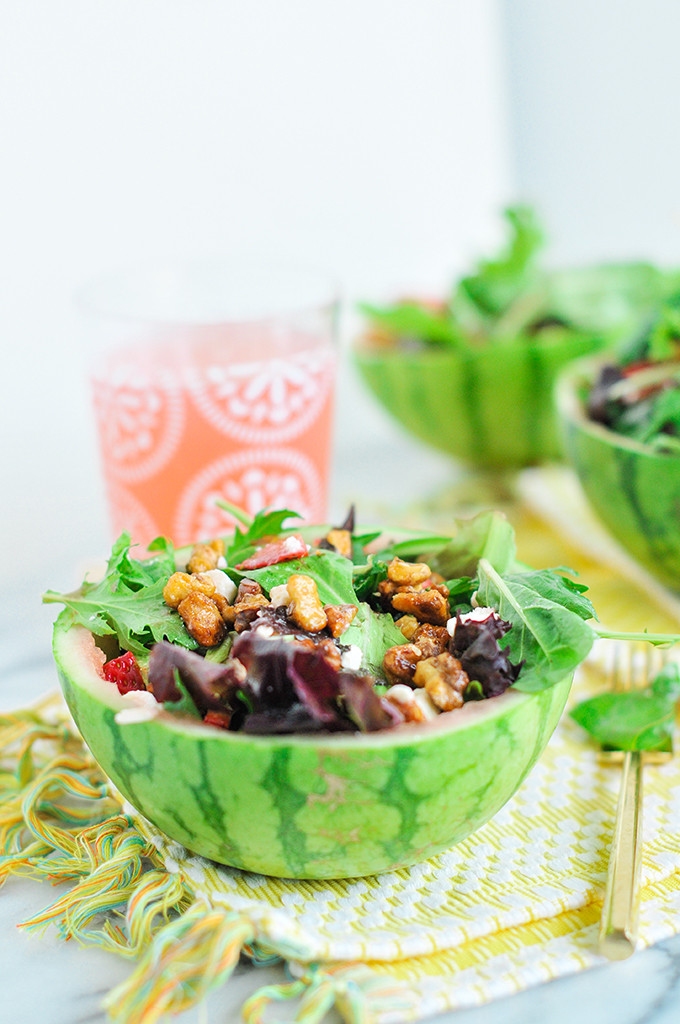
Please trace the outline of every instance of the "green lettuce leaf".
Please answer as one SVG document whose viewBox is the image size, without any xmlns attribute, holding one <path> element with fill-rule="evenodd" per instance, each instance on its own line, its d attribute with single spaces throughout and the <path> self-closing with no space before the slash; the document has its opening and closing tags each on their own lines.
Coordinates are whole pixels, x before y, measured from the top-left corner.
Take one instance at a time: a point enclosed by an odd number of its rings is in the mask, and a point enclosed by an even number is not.
<svg viewBox="0 0 680 1024">
<path fill-rule="evenodd" d="M 677 664 L 671 663 L 658 673 L 649 686 L 642 689 L 600 694 L 577 705 L 570 713 L 573 719 L 605 748 L 629 751 L 658 750 L 671 751 L 672 745 L 676 705 L 680 695 L 680 671 Z"/>
<path fill-rule="evenodd" d="M 323 550 L 307 557 L 247 571 L 238 575 L 257 581 L 268 596 L 273 587 L 285 584 L 290 576 L 295 573 L 301 573 L 311 577 L 316 583 L 320 599 L 323 604 L 355 604 L 357 600 L 353 585 L 353 562 L 334 551 Z"/>
<path fill-rule="evenodd" d="M 503 619 L 510 622 L 513 627 L 505 637 L 513 662 L 525 661 L 524 667 L 513 688 L 526 692 L 536 692 L 555 684 L 575 669 L 589 652 L 595 637 L 594 631 L 584 620 L 584 615 L 592 613 L 572 592 L 558 582 L 551 570 L 527 573 L 514 573 L 501 576 L 485 558 L 479 562 L 477 599 L 479 604 L 495 608 Z M 569 606 L 560 603 L 565 592 L 568 596 Z"/>
<path fill-rule="evenodd" d="M 406 639 L 389 614 L 375 612 L 365 604 L 361 604 L 352 623 L 339 639 L 341 644 L 356 645 L 362 650 L 363 658 L 361 671 L 383 677 L 382 664 L 385 653 L 391 647 L 406 643 Z"/>
</svg>

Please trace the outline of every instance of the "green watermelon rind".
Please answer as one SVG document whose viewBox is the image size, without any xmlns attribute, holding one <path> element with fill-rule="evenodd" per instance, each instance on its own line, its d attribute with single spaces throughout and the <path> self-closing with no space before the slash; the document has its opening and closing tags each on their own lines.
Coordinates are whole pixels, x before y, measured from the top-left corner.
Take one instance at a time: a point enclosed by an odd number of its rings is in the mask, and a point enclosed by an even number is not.
<svg viewBox="0 0 680 1024">
<path fill-rule="evenodd" d="M 370 735 L 287 736 L 259 737 L 222 731 L 164 713 L 151 721 L 121 724 L 114 717 L 131 703 L 102 678 L 92 635 L 63 611 L 55 623 L 53 649 L 63 693 L 77 727 L 98 763 L 123 795 L 150 822 L 191 851 L 230 866 L 269 875 L 294 878 L 334 878 L 376 874 L 424 860 L 458 843 L 489 820 L 511 797 L 543 751 L 561 715 L 570 688 L 571 677 L 537 694 L 514 692 L 449 713 L 424 726 L 409 726 Z"/>
<path fill-rule="evenodd" d="M 375 350 L 360 339 L 353 349 L 353 360 L 366 384 L 389 414 L 418 439 L 469 464 L 487 468 L 516 468 L 561 458 L 562 454 L 552 396 L 555 379 L 565 364 L 584 355 L 599 351 L 611 343 L 606 336 L 574 332 L 567 339 L 548 345 L 514 339 L 462 352 L 437 350 L 401 351 L 395 348 Z"/>
<path fill-rule="evenodd" d="M 576 474 L 589 504 L 610 533 L 628 553 L 663 583 L 675 590 L 680 590 L 680 457 L 670 453 L 661 453 L 590 420 L 585 412 L 583 399 L 595 378 L 602 359 L 579 360 L 560 375 L 555 390 L 555 402 L 559 417 L 565 455 Z"/>
</svg>

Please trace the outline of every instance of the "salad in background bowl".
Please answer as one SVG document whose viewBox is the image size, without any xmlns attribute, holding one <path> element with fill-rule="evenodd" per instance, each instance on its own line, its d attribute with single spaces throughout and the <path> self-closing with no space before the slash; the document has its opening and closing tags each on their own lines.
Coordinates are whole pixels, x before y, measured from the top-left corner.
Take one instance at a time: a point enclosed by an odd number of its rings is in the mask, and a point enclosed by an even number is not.
<svg viewBox="0 0 680 1024">
<path fill-rule="evenodd" d="M 560 457 L 561 452 L 552 401 L 553 384 L 560 369 L 570 360 L 611 347 L 634 329 L 672 287 L 672 276 L 647 263 L 625 263 L 549 272 L 539 260 L 544 237 L 531 208 L 514 207 L 505 211 L 510 233 L 509 247 L 496 258 L 482 261 L 473 271 L 456 282 L 449 298 L 436 303 L 408 299 L 381 307 L 365 303 L 360 307 L 368 325 L 354 346 L 354 360 L 365 382 L 387 411 L 417 438 L 474 466 L 493 469 L 513 469 Z"/>
<path fill-rule="evenodd" d="M 567 369 L 558 382 L 556 400 L 564 436 L 565 452 L 594 511 L 623 548 L 664 584 L 680 591 L 680 297 L 666 304 L 652 321 L 615 359 L 587 360 Z"/>
<path fill-rule="evenodd" d="M 168 539 L 159 538 L 148 558 L 136 559 L 125 534 L 116 542 L 103 577 L 67 594 L 48 592 L 43 599 L 65 605 L 54 628 L 54 654 L 63 692 L 76 724 L 99 764 L 137 811 L 190 850 L 224 864 L 276 876 L 314 878 L 373 874 L 420 861 L 460 841 L 487 821 L 510 798 L 542 752 L 561 715 L 575 670 L 599 633 L 585 589 L 561 571 L 531 570 L 517 562 L 513 531 L 503 516 L 493 512 L 452 525 L 450 537 L 356 530 L 352 515 L 340 527 L 284 525 L 296 515 L 286 510 L 264 512 L 250 520 L 229 506 L 243 525 L 228 536 L 176 552 Z"/>
</svg>

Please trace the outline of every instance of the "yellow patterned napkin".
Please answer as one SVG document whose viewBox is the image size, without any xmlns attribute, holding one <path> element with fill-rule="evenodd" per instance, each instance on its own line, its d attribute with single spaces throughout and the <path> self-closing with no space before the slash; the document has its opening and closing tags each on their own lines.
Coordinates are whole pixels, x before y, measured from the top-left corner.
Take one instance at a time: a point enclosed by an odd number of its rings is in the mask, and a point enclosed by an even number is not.
<svg viewBox="0 0 680 1024">
<path fill-rule="evenodd" d="M 127 1024 L 151 1024 L 167 1011 L 183 1008 L 226 979 L 242 949 L 257 961 L 282 955 L 297 981 L 258 992 L 243 1009 L 246 1021 L 261 1022 L 269 1000 L 301 995 L 296 1021 L 318 1022 L 333 1003 L 349 1024 L 400 1024 L 448 1009 L 476 1005 L 603 962 L 596 950 L 597 929 L 615 813 L 620 770 L 599 764 L 595 747 L 566 714 L 546 751 L 514 798 L 483 828 L 450 851 L 418 865 L 373 878 L 310 882 L 273 879 L 221 867 L 192 855 L 157 831 L 128 806 L 111 816 L 111 790 L 71 736 L 52 770 L 52 790 L 77 777 L 101 811 L 99 819 L 70 823 L 74 842 L 48 831 L 27 785 L 10 794 L 0 819 L 0 838 L 9 850 L 21 830 L 19 803 L 34 846 L 0 859 L 0 873 L 21 870 L 81 879 L 74 889 L 31 923 L 35 927 L 54 921 L 63 932 L 139 958 L 132 975 L 109 999 L 110 1014 Z M 600 618 L 613 628 L 677 631 L 680 618 L 674 601 L 646 577 L 629 578 L 557 532 L 535 488 L 511 514 L 518 536 L 520 557 L 535 566 L 570 565 L 589 583 Z M 640 945 L 652 944 L 680 931 L 680 763 L 677 759 L 646 771 Z M 580 700 L 606 685 L 608 642 L 599 640 L 589 660 L 577 675 L 570 702 Z M 14 748 L 5 732 L 5 750 L 29 749 L 15 728 Z M 40 771 L 28 787 L 45 797 Z M 108 922 L 102 929 L 95 915 L 108 910 Z M 41 742 L 59 743 L 43 731 Z M 0 781 L 9 777 L 7 757 Z"/>
</svg>

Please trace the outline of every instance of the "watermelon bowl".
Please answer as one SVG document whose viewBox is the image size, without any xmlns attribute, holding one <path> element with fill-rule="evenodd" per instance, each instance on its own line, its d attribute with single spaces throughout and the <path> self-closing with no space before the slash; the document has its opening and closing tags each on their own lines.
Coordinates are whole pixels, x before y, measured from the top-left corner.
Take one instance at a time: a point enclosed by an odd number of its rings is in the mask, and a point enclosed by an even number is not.
<svg viewBox="0 0 680 1024">
<path fill-rule="evenodd" d="M 510 338 L 501 343 L 460 351 L 433 348 L 418 350 L 375 347 L 367 334 L 356 342 L 352 357 L 364 382 L 381 405 L 406 431 L 425 443 L 474 467 L 492 470 L 517 469 L 559 458 L 561 452 L 551 393 L 559 371 L 569 361 L 604 348 L 607 341 L 598 335 L 575 333 L 548 346 L 528 339 Z"/>
<path fill-rule="evenodd" d="M 476 702 L 424 726 L 409 725 L 379 735 L 258 737 L 213 730 L 165 715 L 148 722 L 117 724 L 116 713 L 130 706 L 97 672 L 101 663 L 91 634 L 81 626 L 68 626 L 63 612 L 54 629 L 54 654 L 64 696 L 77 727 L 98 763 L 124 797 L 148 820 L 191 851 L 221 863 L 264 874 L 298 878 L 348 877 L 380 873 L 423 860 L 457 843 L 488 821 L 511 797 L 543 751 L 561 715 L 570 687 L 570 678 L 538 694 L 506 693 L 486 706 Z"/>
<path fill-rule="evenodd" d="M 543 751 L 562 714 L 575 669 L 593 644 L 592 605 L 550 569 L 535 574 L 516 562 L 513 529 L 499 513 L 485 513 L 473 519 L 458 521 L 453 539 L 418 535 L 416 545 L 437 542 L 439 555 L 425 545 L 432 571 L 473 583 L 484 611 L 496 606 L 512 624 L 505 654 L 524 666 L 516 683 L 490 699 L 471 698 L 456 710 L 444 711 L 422 722 L 407 721 L 374 731 L 259 734 L 218 728 L 155 703 L 153 715 L 137 714 L 129 693 L 123 694 L 104 676 L 103 664 L 119 652 L 116 636 L 94 635 L 91 591 L 86 593 L 86 610 L 79 622 L 68 602 L 84 590 L 61 596 L 49 591 L 45 598 L 67 604 L 54 625 L 53 652 L 63 694 L 76 726 L 97 762 L 124 798 L 147 820 L 190 851 L 225 865 L 272 876 L 307 879 L 372 875 L 420 862 L 456 844 L 486 823 L 513 795 Z M 504 586 L 515 588 L 527 610 L 513 607 L 516 600 Z M 544 665 L 541 652 L 553 642 L 554 655 Z M 551 577 L 541 597 L 535 589 L 546 574 Z M 187 561 L 186 549 L 173 553 L 178 566 Z M 301 533 L 311 537 L 321 527 L 302 527 Z M 389 619 L 389 615 L 374 612 L 374 621 Z"/>
<path fill-rule="evenodd" d="M 662 583 L 676 591 L 680 590 L 680 454 L 660 451 L 623 435 L 589 418 L 586 411 L 586 399 L 604 361 L 600 358 L 580 360 L 560 374 L 555 391 L 555 401 L 560 423 L 566 459 L 575 472 L 588 502 L 605 527 L 625 551 Z"/>
</svg>

